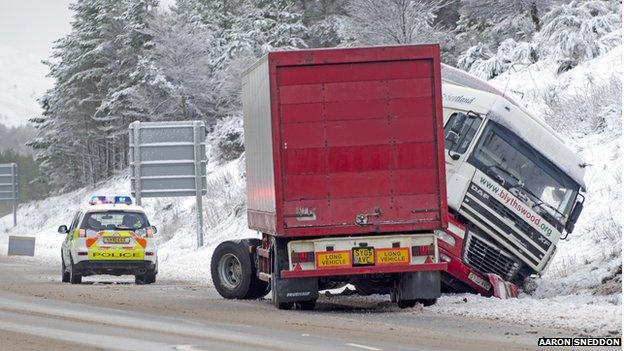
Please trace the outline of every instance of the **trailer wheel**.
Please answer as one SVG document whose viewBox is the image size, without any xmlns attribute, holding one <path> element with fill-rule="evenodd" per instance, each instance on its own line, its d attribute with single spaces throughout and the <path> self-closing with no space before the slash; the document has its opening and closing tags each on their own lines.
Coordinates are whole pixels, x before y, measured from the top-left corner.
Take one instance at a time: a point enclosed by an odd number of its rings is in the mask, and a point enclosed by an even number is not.
<svg viewBox="0 0 624 351">
<path fill-rule="evenodd" d="M 288 264 L 283 262 L 285 258 L 285 250 L 280 247 L 279 244 L 278 239 L 272 237 L 271 242 L 271 262 L 272 266 L 271 287 L 272 299 L 274 304 L 278 309 L 283 310 L 289 310 L 293 308 L 295 302 L 280 302 L 278 295 L 277 281 L 279 278 L 279 273 L 283 267 Z"/>
<path fill-rule="evenodd" d="M 214 285 L 219 294 L 226 299 L 246 299 L 249 293 L 252 280 L 252 264 L 248 250 L 248 244 L 244 241 L 226 241 L 217 246 L 213 254 L 211 261 L 211 274 Z"/>
<path fill-rule="evenodd" d="M 415 300 L 419 303 L 421 303 L 424 307 L 428 307 L 433 305 L 437 303 L 437 299 L 435 298 L 433 299 L 421 299 Z"/>
<path fill-rule="evenodd" d="M 401 299 L 397 300 L 397 306 L 402 309 L 409 308 L 411 308 L 415 306 L 417 302 L 417 300 L 404 300 Z"/>
<path fill-rule="evenodd" d="M 314 309 L 316 304 L 316 300 L 310 300 L 306 301 L 295 302 L 295 307 L 301 310 L 312 310 Z"/>
<path fill-rule="evenodd" d="M 247 299 L 257 299 L 262 297 L 268 294 L 270 288 L 269 283 L 259 279 L 258 275 L 257 264 L 256 260 L 257 256 L 254 250 L 249 250 L 250 247 L 254 247 L 256 248 L 262 246 L 262 240 L 253 238 L 242 240 L 246 245 L 249 254 L 250 260 L 253 264 L 251 266 L 252 269 L 250 286 L 248 291 L 245 297 Z"/>
</svg>

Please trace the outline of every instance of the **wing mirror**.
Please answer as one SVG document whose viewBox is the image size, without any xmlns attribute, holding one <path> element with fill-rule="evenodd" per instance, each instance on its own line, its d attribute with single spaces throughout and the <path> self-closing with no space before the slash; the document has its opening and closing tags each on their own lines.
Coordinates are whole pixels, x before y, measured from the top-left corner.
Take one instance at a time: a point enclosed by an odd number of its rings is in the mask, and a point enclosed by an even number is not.
<svg viewBox="0 0 624 351">
<path fill-rule="evenodd" d="M 158 231 L 156 226 L 150 226 L 149 228 L 151 229 L 153 234 L 156 234 Z"/>
<path fill-rule="evenodd" d="M 459 134 L 452 130 L 451 130 L 449 131 L 448 131 L 445 137 L 445 140 L 451 144 L 449 145 L 454 145 L 458 142 L 459 138 Z"/>
<path fill-rule="evenodd" d="M 568 234 L 572 232 L 578 219 L 579 218 L 584 206 L 582 202 L 578 201 L 575 205 L 566 224 L 565 229 Z"/>
<path fill-rule="evenodd" d="M 454 132 L 457 136 L 461 132 L 466 121 L 468 117 L 468 115 L 460 112 L 456 112 L 454 117 L 452 123 L 450 127 L 450 131 Z"/>
<path fill-rule="evenodd" d="M 67 226 L 66 225 L 62 225 L 58 227 L 58 233 L 61 234 L 67 234 L 69 231 Z"/>
</svg>

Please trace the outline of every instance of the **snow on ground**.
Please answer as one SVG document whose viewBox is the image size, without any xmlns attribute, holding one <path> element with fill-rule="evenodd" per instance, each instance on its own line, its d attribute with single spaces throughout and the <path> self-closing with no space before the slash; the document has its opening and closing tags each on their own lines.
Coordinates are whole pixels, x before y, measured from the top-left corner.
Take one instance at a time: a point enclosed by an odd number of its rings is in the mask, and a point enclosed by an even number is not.
<svg viewBox="0 0 624 351">
<path fill-rule="evenodd" d="M 445 295 L 430 309 L 439 313 L 505 321 L 546 328 L 559 327 L 590 335 L 609 335 L 621 331 L 621 225 L 619 213 L 621 206 L 621 104 L 605 111 L 605 127 L 586 135 L 580 133 L 566 136 L 566 142 L 583 156 L 590 165 L 586 177 L 588 188 L 586 206 L 574 232 L 569 239 L 560 243 L 554 261 L 546 274 L 535 282 L 535 291 L 530 295 L 524 294 L 518 299 L 502 300 L 471 295 Z M 213 250 L 222 240 L 247 237 L 257 237 L 256 233 L 247 229 L 244 186 L 244 157 L 221 166 L 214 163 L 209 164 L 208 194 L 204 197 L 204 247 L 196 250 L 194 198 L 144 199 L 144 206 L 151 222 L 159 228 L 158 234 L 160 269 L 159 278 L 176 279 L 210 285 L 210 258 Z M 59 251 L 64 236 L 56 233 L 57 227 L 70 221 L 73 214 L 80 206 L 84 206 L 92 194 L 129 194 L 129 177 L 119 176 L 95 188 L 84 189 L 19 206 L 19 225 L 12 229 L 12 216 L 0 217 L 0 248 L 7 248 L 8 235 L 29 235 L 37 238 L 35 263 L 60 265 Z M 571 96 L 578 93 L 588 86 L 620 75 L 621 46 L 608 53 L 556 77 L 556 63 L 546 61 L 497 77 L 494 82 L 511 92 L 523 104 L 540 116 L 546 113 L 548 94 Z M 366 297 L 387 302 L 387 296 Z"/>
<path fill-rule="evenodd" d="M 568 329 L 587 336 L 598 336 L 621 335 L 621 323 L 622 313 L 621 306 L 618 301 L 612 301 L 605 297 L 596 297 L 588 295 L 570 296 L 559 296 L 547 299 L 538 299 L 524 295 L 517 299 L 502 300 L 467 294 L 443 296 L 431 309 L 442 314 L 446 314 L 511 322 L 539 328 L 555 328 Z"/>
<path fill-rule="evenodd" d="M 177 279 L 207 284 L 211 284 L 210 273 L 210 260 L 212 252 L 219 243 L 228 239 L 248 237 L 258 237 L 256 233 L 247 228 L 244 203 L 244 181 L 242 174 L 244 167 L 244 159 L 240 158 L 212 171 L 208 178 L 208 193 L 204 198 L 204 247 L 196 249 L 196 230 L 195 197 L 175 198 L 143 199 L 143 206 L 151 223 L 159 229 L 156 238 L 159 248 L 159 278 Z M 8 235 L 34 236 L 36 240 L 35 254 L 38 262 L 42 264 L 60 264 L 60 248 L 65 236 L 57 233 L 58 226 L 64 224 L 68 225 L 76 211 L 87 204 L 91 195 L 129 194 L 130 182 L 128 176 L 119 176 L 95 188 L 83 189 L 20 206 L 18 213 L 18 227 L 12 228 L 12 215 L 0 218 L 0 248 L 8 247 Z M 3 248 L 0 254 L 6 254 Z"/>
</svg>

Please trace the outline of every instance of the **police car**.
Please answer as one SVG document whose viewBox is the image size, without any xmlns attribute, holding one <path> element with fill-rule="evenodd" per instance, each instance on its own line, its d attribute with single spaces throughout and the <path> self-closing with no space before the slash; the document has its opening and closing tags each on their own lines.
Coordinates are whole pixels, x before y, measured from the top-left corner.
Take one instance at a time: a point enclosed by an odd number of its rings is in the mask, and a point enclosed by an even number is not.
<svg viewBox="0 0 624 351">
<path fill-rule="evenodd" d="M 123 275 L 134 275 L 136 284 L 150 284 L 155 282 L 158 270 L 157 251 L 153 236 L 156 232 L 156 228 L 150 224 L 142 208 L 132 204 L 132 199 L 128 196 L 93 196 L 89 202 L 89 206 L 77 212 L 74 216 L 70 226 L 62 225 L 58 228 L 58 232 L 66 236 L 61 248 L 62 268 L 62 281 L 80 285 L 83 276 L 105 274 L 118 276 Z"/>
</svg>

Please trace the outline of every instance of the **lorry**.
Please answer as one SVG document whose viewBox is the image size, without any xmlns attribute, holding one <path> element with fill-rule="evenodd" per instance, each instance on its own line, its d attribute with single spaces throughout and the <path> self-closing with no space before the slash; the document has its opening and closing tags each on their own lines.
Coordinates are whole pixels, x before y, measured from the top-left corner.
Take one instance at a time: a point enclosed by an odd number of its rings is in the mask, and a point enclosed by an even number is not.
<svg viewBox="0 0 624 351">
<path fill-rule="evenodd" d="M 442 70 L 443 112 L 444 118 L 446 178 L 449 211 L 448 230 L 438 232 L 441 259 L 449 264 L 442 277 L 444 286 L 450 291 L 477 292 L 486 295 L 504 295 L 514 291 L 528 276 L 544 272 L 555 254 L 558 241 L 572 232 L 583 208 L 585 185 L 583 178 L 586 165 L 544 121 L 534 116 L 507 94 L 488 83 L 457 69 L 443 65 Z"/>
<path fill-rule="evenodd" d="M 222 242 L 215 250 L 211 260 L 211 275 L 217 291 L 225 298 L 252 299 L 271 293 L 273 303 L 280 309 L 313 309 L 320 291 L 351 283 L 361 294 L 386 293 L 401 309 L 417 304 L 432 305 L 441 294 L 440 272 L 446 269 L 447 263 L 440 260 L 436 232 L 446 230 L 448 214 L 445 173 L 440 57 L 438 45 L 408 45 L 406 46 L 308 50 L 271 52 L 243 73 L 242 92 L 245 135 L 248 227 L 261 233 L 261 239 L 247 239 Z"/>
</svg>

